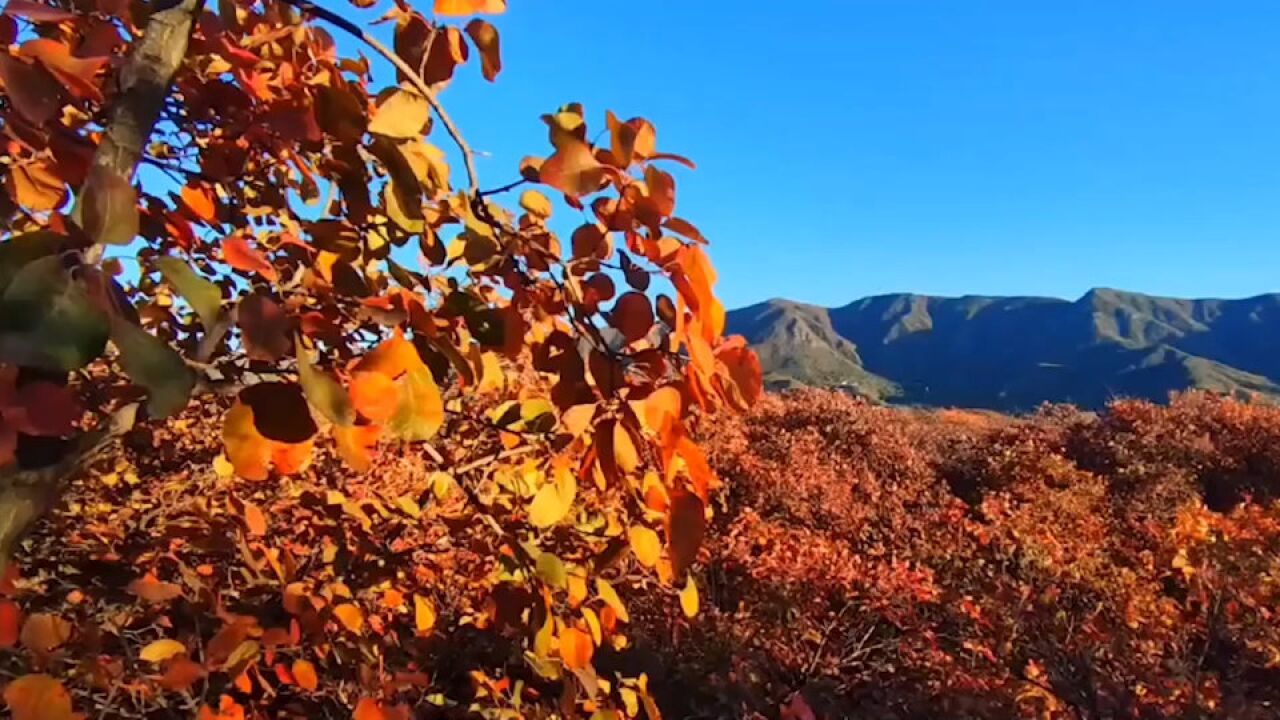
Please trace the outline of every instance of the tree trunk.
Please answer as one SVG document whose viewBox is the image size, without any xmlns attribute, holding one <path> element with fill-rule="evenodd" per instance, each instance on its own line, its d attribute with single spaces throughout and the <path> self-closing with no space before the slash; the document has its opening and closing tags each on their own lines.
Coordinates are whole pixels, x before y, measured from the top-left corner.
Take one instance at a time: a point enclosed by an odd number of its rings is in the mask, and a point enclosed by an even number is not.
<svg viewBox="0 0 1280 720">
<path fill-rule="evenodd" d="M 166 5 L 151 15 L 142 36 L 119 71 L 108 122 L 91 164 L 90 176 L 115 176 L 130 182 L 163 108 L 174 78 L 186 54 L 194 20 L 204 0 L 165 0 Z M 112 417 L 106 428 L 76 438 L 57 462 L 40 468 L 12 468 L 0 473 L 0 576 L 6 568 L 16 546 L 38 520 L 53 507 L 65 482 L 132 426 L 136 406 L 129 406 Z M 85 252 L 85 262 L 96 263 L 101 259 L 102 247 L 96 246 Z"/>
</svg>

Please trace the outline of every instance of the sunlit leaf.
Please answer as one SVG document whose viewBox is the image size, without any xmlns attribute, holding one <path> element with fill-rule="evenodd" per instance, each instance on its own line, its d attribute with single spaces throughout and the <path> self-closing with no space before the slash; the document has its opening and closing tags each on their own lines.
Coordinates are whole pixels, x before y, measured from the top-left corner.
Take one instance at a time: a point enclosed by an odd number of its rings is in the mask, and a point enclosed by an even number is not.
<svg viewBox="0 0 1280 720">
<path fill-rule="evenodd" d="M 437 15 L 448 16 L 462 16 L 474 14 L 499 14 L 506 11 L 506 0 L 435 0 L 433 10 Z"/>
<path fill-rule="evenodd" d="M 354 425 L 334 427 L 334 434 L 336 446 L 339 455 L 349 468 L 357 472 L 367 472 L 372 466 L 373 459 L 372 450 L 376 445 L 381 434 L 381 427 L 374 425 Z"/>
<path fill-rule="evenodd" d="M 583 141 L 574 139 L 564 143 L 554 154 L 543 162 L 539 170 L 539 181 L 552 187 L 571 197 L 577 197 L 595 192 L 601 188 L 607 176 L 607 169 L 598 161 L 588 145 Z"/>
<path fill-rule="evenodd" d="M 265 535 L 267 530 L 267 522 L 266 517 L 258 506 L 249 502 L 243 502 L 244 508 L 243 515 L 246 526 L 250 535 L 259 536 Z"/>
<path fill-rule="evenodd" d="M 590 635 L 576 628 L 566 628 L 559 634 L 559 653 L 566 667 L 572 670 L 579 670 L 589 666 L 594 649 Z"/>
<path fill-rule="evenodd" d="M 435 627 L 437 620 L 437 616 L 434 606 L 430 600 L 420 595 L 414 595 L 414 610 L 415 626 L 417 634 L 421 636 L 429 634 Z"/>
<path fill-rule="evenodd" d="M 624 622 L 629 622 L 629 615 L 624 604 L 611 584 L 602 578 L 596 578 L 596 591 L 599 596 L 616 614 L 619 619 Z"/>
<path fill-rule="evenodd" d="M 200 276 L 185 262 L 173 256 L 163 256 L 156 259 L 156 265 L 164 278 L 190 305 L 200 319 L 206 330 L 212 330 L 218 322 L 222 297 L 221 291 L 215 284 Z"/>
<path fill-rule="evenodd" d="M 299 336 L 295 336 L 295 355 L 298 365 L 299 381 L 308 402 L 333 423 L 340 426 L 352 426 L 355 421 L 355 412 L 347 392 L 340 384 L 327 373 L 315 367 Z"/>
<path fill-rule="evenodd" d="M 365 623 L 364 613 L 357 606 L 348 603 L 336 606 L 333 610 L 334 615 L 345 628 L 354 634 L 359 634 L 363 631 Z"/>
<path fill-rule="evenodd" d="M 275 283 L 279 278 L 278 273 L 265 254 L 251 246 L 245 236 L 240 234 L 232 234 L 223 239 L 221 245 L 224 260 L 228 265 L 237 270 L 248 273 L 255 273 L 270 282 Z"/>
<path fill-rule="evenodd" d="M 254 421 L 254 412 L 248 405 L 238 402 L 226 412 L 223 420 L 222 437 L 227 457 L 235 469 L 237 475 L 248 480 L 263 480 L 267 478 L 272 451 L 272 443 L 257 430 Z"/>
<path fill-rule="evenodd" d="M 368 132 L 398 139 L 406 139 L 420 137 L 429 118 L 430 108 L 426 99 L 419 94 L 409 90 L 397 88 L 390 91 L 379 103 L 368 126 Z"/>
<path fill-rule="evenodd" d="M 312 692 L 318 688 L 318 678 L 316 670 L 313 664 L 307 660 L 299 659 L 292 664 L 291 671 L 295 681 L 299 687 L 307 691 Z"/>
<path fill-rule="evenodd" d="M 144 661 L 154 663 L 159 663 L 187 652 L 185 645 L 175 640 L 166 638 L 154 641 L 145 646 L 139 653 L 139 658 Z"/>
<path fill-rule="evenodd" d="M 401 402 L 400 387 L 388 376 L 379 372 L 370 371 L 353 373 L 349 389 L 351 404 L 362 416 L 375 423 L 382 423 L 390 419 L 395 413 Z"/>
<path fill-rule="evenodd" d="M 399 404 L 388 423 L 389 429 L 403 439 L 410 441 L 424 441 L 433 438 L 445 421 L 444 407 L 440 392 L 429 370 L 419 362 L 418 366 L 408 371 L 400 381 L 400 395 Z"/>
<path fill-rule="evenodd" d="M 576 479 L 571 471 L 561 468 L 553 471 L 551 481 L 541 486 L 530 503 L 528 510 L 530 524 L 540 528 L 547 528 L 560 522 L 568 513 L 572 507 L 577 491 Z"/>
<path fill-rule="evenodd" d="M 699 608 L 699 599 L 697 587 L 691 574 L 687 579 L 685 587 L 679 592 L 679 599 L 682 610 L 686 617 L 692 618 L 697 615 Z"/>
<path fill-rule="evenodd" d="M 661 554 L 661 542 L 657 533 L 651 529 L 640 525 L 634 525 L 628 531 L 628 539 L 630 546 L 638 561 L 641 565 L 651 568 L 656 565 Z"/>
</svg>

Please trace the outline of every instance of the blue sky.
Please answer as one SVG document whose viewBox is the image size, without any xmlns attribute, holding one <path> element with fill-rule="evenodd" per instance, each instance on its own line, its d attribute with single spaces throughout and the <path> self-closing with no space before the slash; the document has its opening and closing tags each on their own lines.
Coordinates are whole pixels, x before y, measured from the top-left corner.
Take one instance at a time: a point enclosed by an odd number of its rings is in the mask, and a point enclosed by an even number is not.
<svg viewBox="0 0 1280 720">
<path fill-rule="evenodd" d="M 1172 295 L 1238 297 L 1280 289 L 1280 4 L 1272 0 L 1211 3 L 1176 0 L 1146 1 L 828 0 L 789 4 L 759 1 L 663 0 L 635 3 L 576 0 L 511 0 L 509 13 L 492 19 L 502 35 L 504 70 L 495 85 L 481 82 L 476 59 L 441 97 L 478 151 L 481 184 L 489 188 L 514 179 L 520 156 L 548 151 L 540 114 L 574 99 L 585 104 L 591 129 L 601 128 L 606 107 L 623 117 L 641 114 L 656 123 L 660 149 L 691 156 L 700 166 L 694 173 L 677 168 L 678 214 L 698 224 L 711 240 L 721 296 L 730 308 L 778 296 L 834 306 L 873 293 L 905 291 L 945 294 L 1035 294 L 1074 297 L 1095 285 Z"/>
</svg>

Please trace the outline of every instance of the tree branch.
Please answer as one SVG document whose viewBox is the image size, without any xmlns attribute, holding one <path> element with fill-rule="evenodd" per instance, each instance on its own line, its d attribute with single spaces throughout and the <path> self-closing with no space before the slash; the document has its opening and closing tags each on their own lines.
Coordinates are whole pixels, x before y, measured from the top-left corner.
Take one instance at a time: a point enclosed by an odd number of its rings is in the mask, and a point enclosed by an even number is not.
<svg viewBox="0 0 1280 720">
<path fill-rule="evenodd" d="M 462 154 L 469 185 L 469 193 L 473 198 L 480 195 L 477 176 L 474 165 L 474 153 L 465 141 L 456 126 L 418 70 L 414 69 L 394 52 L 349 20 L 315 4 L 309 0 L 282 0 L 288 4 L 332 24 L 355 38 L 360 40 L 391 63 L 407 77 L 418 93 L 424 97 Z"/>
<path fill-rule="evenodd" d="M 97 174 L 113 175 L 131 182 L 136 168 L 163 108 L 173 80 L 186 54 L 194 18 L 204 0 L 181 0 L 177 2 L 166 2 L 150 16 L 143 35 L 121 68 L 117 77 L 118 92 L 113 100 L 105 131 L 91 161 L 90 178 Z M 98 262 L 104 249 L 97 245 L 85 253 L 88 262 Z"/>
</svg>

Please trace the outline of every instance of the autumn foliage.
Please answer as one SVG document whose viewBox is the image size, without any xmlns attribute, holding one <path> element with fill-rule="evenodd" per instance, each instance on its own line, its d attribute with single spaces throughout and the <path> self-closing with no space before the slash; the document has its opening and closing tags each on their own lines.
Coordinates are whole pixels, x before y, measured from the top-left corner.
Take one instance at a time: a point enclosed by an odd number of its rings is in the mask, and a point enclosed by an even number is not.
<svg viewBox="0 0 1280 720">
<path fill-rule="evenodd" d="M 150 2 L 9 0 L 0 17 L 4 185 L 0 211 L 0 552 L 6 555 L 35 526 L 0 608 L 0 639 L 13 663 L 4 698 L 18 720 L 165 714 L 206 718 L 351 716 L 364 720 L 427 712 L 504 717 L 537 699 L 565 714 L 656 717 L 645 674 L 598 673 L 597 656 L 627 648 L 630 616 L 620 593 L 636 586 L 686 616 L 699 611 L 693 569 L 719 481 L 686 428 L 694 417 L 748 409 L 760 393 L 760 368 L 740 338 L 727 338 L 703 233 L 676 213 L 676 173 L 693 163 L 661 146 L 652 123 L 603 111 L 599 127 L 576 102 L 542 116 L 550 141 L 486 190 L 463 131 L 453 124 L 440 96 L 469 62 L 489 82 L 501 74 L 500 0 L 438 0 L 426 7 L 355 0 L 340 12 L 303 0 L 161 0 Z M 576 218 L 560 229 L 556 208 Z"/>
<path fill-rule="evenodd" d="M 1280 408 L 1196 395 L 1178 396 L 1169 407 L 1123 400 L 1097 415 L 1055 406 L 1023 419 L 957 411 L 927 412 L 870 406 L 835 393 L 808 391 L 765 400 L 745 421 L 709 424 L 711 461 L 727 482 L 699 577 L 704 609 L 697 621 L 675 635 L 653 614 L 636 644 L 657 654 L 652 681 L 667 712 L 684 717 L 885 718 L 1270 718 L 1280 711 Z"/>
</svg>

